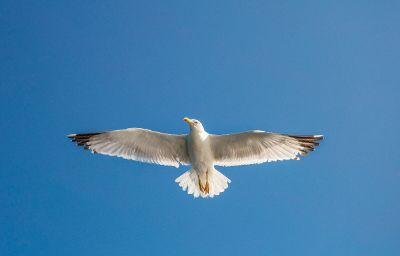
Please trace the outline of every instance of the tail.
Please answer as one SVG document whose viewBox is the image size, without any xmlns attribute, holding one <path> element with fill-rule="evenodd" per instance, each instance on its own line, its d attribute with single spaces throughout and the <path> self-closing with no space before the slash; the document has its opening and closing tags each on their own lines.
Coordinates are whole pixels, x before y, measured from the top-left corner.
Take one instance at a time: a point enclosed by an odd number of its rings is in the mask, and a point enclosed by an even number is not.
<svg viewBox="0 0 400 256">
<path fill-rule="evenodd" d="M 224 191 L 228 187 L 228 183 L 231 183 L 230 179 L 225 176 L 221 173 L 215 169 L 208 172 L 208 186 L 206 189 L 201 186 L 207 186 L 204 181 L 203 177 L 200 177 L 201 180 L 199 180 L 199 175 L 195 170 L 191 169 L 180 176 L 175 180 L 183 190 L 183 192 L 187 190 L 188 194 L 192 194 L 196 198 L 200 196 L 204 198 L 209 197 L 213 198 L 213 197 L 218 195 Z"/>
</svg>

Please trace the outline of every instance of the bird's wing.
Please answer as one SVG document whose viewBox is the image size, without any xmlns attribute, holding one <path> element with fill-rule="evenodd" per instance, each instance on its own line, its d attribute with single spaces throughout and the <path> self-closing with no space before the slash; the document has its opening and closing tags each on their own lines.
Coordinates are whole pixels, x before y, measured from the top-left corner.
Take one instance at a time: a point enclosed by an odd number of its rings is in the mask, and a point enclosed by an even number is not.
<svg viewBox="0 0 400 256">
<path fill-rule="evenodd" d="M 307 155 L 309 151 L 313 151 L 314 147 L 319 145 L 318 141 L 324 138 L 322 135 L 301 136 L 296 136 L 272 133 L 261 131 L 248 131 L 240 133 L 227 135 L 210 135 L 210 142 L 214 157 L 214 164 L 221 166 L 231 166 L 255 164 L 260 163 L 281 160 L 290 160 L 288 159 L 299 160 L 298 155 Z"/>
<path fill-rule="evenodd" d="M 179 164 L 189 164 L 190 162 L 186 147 L 186 135 L 177 135 L 167 134 L 139 128 L 129 128 L 129 129 L 109 131 L 107 132 L 79 134 L 72 134 L 67 136 L 70 138 L 80 146 L 82 146 L 86 149 L 90 149 L 94 153 L 98 153 L 106 155 L 122 157 L 122 158 L 163 165 L 179 167 Z"/>
</svg>

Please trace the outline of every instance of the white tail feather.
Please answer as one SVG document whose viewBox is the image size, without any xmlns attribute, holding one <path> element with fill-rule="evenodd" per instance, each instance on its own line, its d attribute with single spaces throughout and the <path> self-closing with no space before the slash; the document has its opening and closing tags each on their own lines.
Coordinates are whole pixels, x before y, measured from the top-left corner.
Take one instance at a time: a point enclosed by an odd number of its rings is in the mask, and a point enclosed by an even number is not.
<svg viewBox="0 0 400 256">
<path fill-rule="evenodd" d="M 230 179 L 225 176 L 221 173 L 215 169 L 208 172 L 209 193 L 204 192 L 200 189 L 198 173 L 195 170 L 191 169 L 180 176 L 175 180 L 183 190 L 183 192 L 187 190 L 188 194 L 192 194 L 196 198 L 200 196 L 203 197 L 213 197 L 220 194 L 227 188 L 229 183 L 231 182 Z"/>
</svg>

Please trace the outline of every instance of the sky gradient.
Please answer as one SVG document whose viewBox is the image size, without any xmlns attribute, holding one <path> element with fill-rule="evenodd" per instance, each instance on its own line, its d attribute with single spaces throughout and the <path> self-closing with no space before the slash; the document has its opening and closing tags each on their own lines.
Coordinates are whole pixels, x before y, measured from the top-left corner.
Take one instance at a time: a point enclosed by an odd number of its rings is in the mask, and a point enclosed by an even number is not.
<svg viewBox="0 0 400 256">
<path fill-rule="evenodd" d="M 2 144 L 0 151 L 0 255 L 308 255 L 400 255 L 400 169 L 399 146 L 400 22 L 400 1 L 115 1 L 5 1 L 0 2 L 0 96 Z M 152 165 L 87 153 L 68 141 L 65 134 L 138 127 L 179 134 L 188 132 L 187 124 L 181 120 L 185 116 L 201 120 L 209 133 L 229 133 L 255 129 L 292 134 L 324 134 L 326 138 L 314 152 L 301 160 L 240 167 L 217 168 L 233 181 L 224 193 L 213 199 L 195 199 L 180 190 L 173 180 L 188 169 Z"/>
</svg>

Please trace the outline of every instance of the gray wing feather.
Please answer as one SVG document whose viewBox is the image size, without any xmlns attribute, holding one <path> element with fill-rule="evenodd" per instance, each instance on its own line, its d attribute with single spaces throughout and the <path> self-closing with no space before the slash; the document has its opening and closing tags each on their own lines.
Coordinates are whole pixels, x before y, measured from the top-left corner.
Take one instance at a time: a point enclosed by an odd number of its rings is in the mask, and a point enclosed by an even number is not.
<svg viewBox="0 0 400 256">
<path fill-rule="evenodd" d="M 240 133 L 227 135 L 210 135 L 211 148 L 213 152 L 215 165 L 224 166 L 231 166 L 255 164 L 281 160 L 297 160 L 299 159 L 298 155 L 307 155 L 309 151 L 314 151 L 314 147 L 320 144 L 316 141 L 323 139 L 323 135 L 298 136 L 279 134 L 260 131 L 249 131 Z"/>
<path fill-rule="evenodd" d="M 67 136 L 70 138 L 80 146 L 82 146 L 86 149 L 92 150 L 93 153 L 98 153 L 106 155 L 122 157 L 126 159 L 163 165 L 179 167 L 179 164 L 190 164 L 190 162 L 186 147 L 186 135 L 175 135 L 157 132 L 140 128 L 129 128 L 129 129 L 109 131 L 107 132 L 79 134 L 72 134 Z"/>
</svg>

